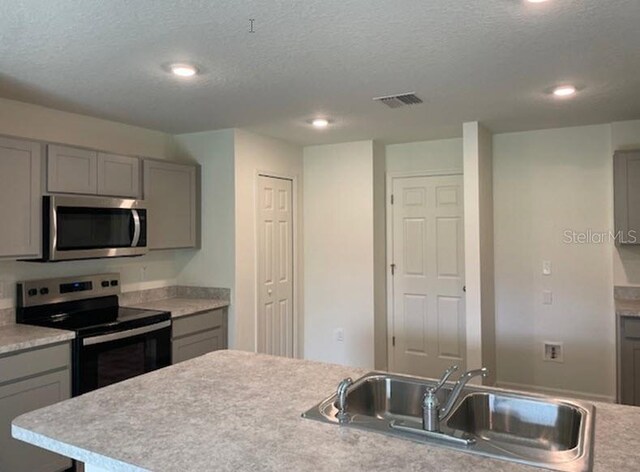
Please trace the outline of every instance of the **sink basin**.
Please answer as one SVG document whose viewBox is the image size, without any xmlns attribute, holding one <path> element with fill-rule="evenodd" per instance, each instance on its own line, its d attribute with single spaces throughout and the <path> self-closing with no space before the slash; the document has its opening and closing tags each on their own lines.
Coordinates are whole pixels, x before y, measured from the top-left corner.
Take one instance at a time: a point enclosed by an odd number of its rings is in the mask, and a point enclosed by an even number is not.
<svg viewBox="0 0 640 472">
<path fill-rule="evenodd" d="M 490 442 L 498 442 L 505 446 L 525 447 L 547 451 L 573 451 L 579 446 L 583 413 L 580 409 L 567 404 L 489 393 L 472 393 L 465 397 L 456 411 L 452 414 L 447 422 L 448 427 L 466 432 Z"/>
<path fill-rule="evenodd" d="M 449 416 L 442 419 L 440 429 L 442 434 L 425 433 L 422 429 L 422 399 L 428 387 L 435 385 L 436 381 L 410 376 L 372 372 L 355 381 L 347 395 L 346 411 L 348 419 L 344 426 L 364 429 L 471 453 L 559 471 L 574 472 L 591 470 L 595 413 L 594 407 L 587 403 L 471 386 L 466 387 Z M 337 418 L 336 396 L 332 395 L 302 415 L 307 418 L 335 424 L 341 423 Z M 452 389 L 452 384 L 447 384 L 438 394 L 440 402 L 444 404 Z"/>
<path fill-rule="evenodd" d="M 425 382 L 419 379 L 395 375 L 372 373 L 355 382 L 347 397 L 349 414 L 354 418 L 376 418 L 390 421 L 395 420 L 420 419 L 422 415 L 421 401 L 426 392 L 427 386 L 436 384 L 432 382 Z M 325 407 L 325 413 L 331 415 L 337 413 L 337 409 L 333 402 L 329 402 Z M 443 389 L 438 392 L 439 401 L 444 402 L 451 389 Z"/>
</svg>

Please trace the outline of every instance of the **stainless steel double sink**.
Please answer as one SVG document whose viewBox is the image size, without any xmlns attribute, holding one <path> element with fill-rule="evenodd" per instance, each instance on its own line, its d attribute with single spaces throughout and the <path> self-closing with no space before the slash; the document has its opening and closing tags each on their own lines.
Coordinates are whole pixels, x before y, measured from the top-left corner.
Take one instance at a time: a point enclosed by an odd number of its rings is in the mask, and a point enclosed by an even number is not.
<svg viewBox="0 0 640 472">
<path fill-rule="evenodd" d="M 435 385 L 434 381 L 409 376 L 372 372 L 357 380 L 348 391 L 346 405 L 347 421 L 338 421 L 337 397 L 333 395 L 303 414 L 305 418 L 378 432 L 471 453 L 559 471 L 575 472 L 591 470 L 592 466 L 595 408 L 588 403 L 470 386 L 465 387 L 457 405 L 441 423 L 441 432 L 446 436 L 443 440 L 424 433 L 422 426 L 422 400 L 428 387 Z M 440 402 L 444 404 L 452 389 L 450 383 L 438 392 Z"/>
</svg>

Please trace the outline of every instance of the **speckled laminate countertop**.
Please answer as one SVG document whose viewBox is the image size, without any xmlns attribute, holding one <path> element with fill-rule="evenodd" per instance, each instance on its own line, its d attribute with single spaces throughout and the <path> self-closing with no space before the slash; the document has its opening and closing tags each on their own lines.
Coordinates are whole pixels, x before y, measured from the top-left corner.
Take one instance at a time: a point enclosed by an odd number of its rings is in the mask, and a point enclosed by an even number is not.
<svg viewBox="0 0 640 472">
<path fill-rule="evenodd" d="M 0 326 L 0 354 L 2 354 L 53 344 L 70 340 L 75 338 L 75 332 L 20 324 L 9 324 Z"/>
<path fill-rule="evenodd" d="M 636 317 L 640 318 L 640 300 L 615 300 L 616 315 L 621 316 L 632 317 Z"/>
<path fill-rule="evenodd" d="M 143 302 L 125 305 L 131 307 L 167 311 L 171 312 L 173 318 L 191 315 L 216 309 L 223 308 L 229 306 L 229 302 L 225 300 L 217 299 L 189 298 L 175 297 L 170 298 Z"/>
<path fill-rule="evenodd" d="M 388 471 L 393 470 L 501 472 L 540 471 L 527 466 L 476 456 L 379 434 L 304 419 L 299 415 L 332 393 L 338 381 L 347 376 L 357 377 L 364 374 L 365 370 L 235 351 L 218 351 L 213 353 L 113 385 L 19 417 L 13 423 L 13 435 L 25 441 L 110 471 L 277 471 L 281 472 L 320 471 Z M 640 429 L 640 408 L 596 403 L 595 471 L 637 471 L 640 467 L 640 450 L 637 446 L 637 433 Z"/>
</svg>

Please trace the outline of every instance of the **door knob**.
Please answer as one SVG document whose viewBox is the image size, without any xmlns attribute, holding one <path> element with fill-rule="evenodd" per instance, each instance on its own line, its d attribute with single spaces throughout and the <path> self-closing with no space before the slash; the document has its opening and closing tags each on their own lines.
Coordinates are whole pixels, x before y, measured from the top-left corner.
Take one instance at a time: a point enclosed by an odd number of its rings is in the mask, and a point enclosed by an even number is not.
<svg viewBox="0 0 640 472">
<path fill-rule="evenodd" d="M 268 289 L 268 295 L 272 295 L 272 289 Z"/>
</svg>

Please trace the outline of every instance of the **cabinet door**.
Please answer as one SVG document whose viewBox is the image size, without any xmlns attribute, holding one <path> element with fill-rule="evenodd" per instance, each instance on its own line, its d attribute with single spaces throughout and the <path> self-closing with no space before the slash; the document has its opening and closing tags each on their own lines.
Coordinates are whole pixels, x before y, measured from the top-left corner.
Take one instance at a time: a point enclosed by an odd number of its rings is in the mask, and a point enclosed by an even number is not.
<svg viewBox="0 0 640 472">
<path fill-rule="evenodd" d="M 140 179 L 139 168 L 140 166 L 138 158 L 104 153 L 98 153 L 97 173 L 98 177 L 97 192 L 99 195 L 136 198 L 140 196 Z"/>
<path fill-rule="evenodd" d="M 196 182 L 196 167 L 187 165 L 150 160 L 145 160 L 143 177 L 144 183 L 144 198 L 148 207 L 148 245 L 150 249 L 164 249 L 197 247 L 197 214 L 198 208 Z"/>
<path fill-rule="evenodd" d="M 34 377 L 6 385 L 0 387 L 0 470 L 16 472 L 55 472 L 65 470 L 71 466 L 71 460 L 17 440 L 11 438 L 11 422 L 17 417 L 23 414 L 61 401 L 70 398 L 70 376 L 68 368 L 60 371 Z"/>
<path fill-rule="evenodd" d="M 41 145 L 33 142 L 10 139 L 0 138 L 0 220 L 2 224 L 0 228 L 0 258 L 9 258 L 36 257 L 40 255 L 41 249 Z"/>
<path fill-rule="evenodd" d="M 93 151 L 69 147 L 54 145 L 48 145 L 47 149 L 47 190 L 51 192 L 89 194 L 97 194 L 97 152 Z"/>
<path fill-rule="evenodd" d="M 640 319 L 636 319 L 622 318 L 621 341 L 621 361 L 620 365 L 621 369 L 621 401 L 623 404 L 640 406 Z"/>
<path fill-rule="evenodd" d="M 172 341 L 172 363 L 174 364 L 198 357 L 207 353 L 226 348 L 226 338 L 223 327 L 187 336 Z"/>
<path fill-rule="evenodd" d="M 614 158 L 614 204 L 615 228 L 618 235 L 617 244 L 640 244 L 640 151 L 620 151 L 615 153 Z"/>
</svg>

